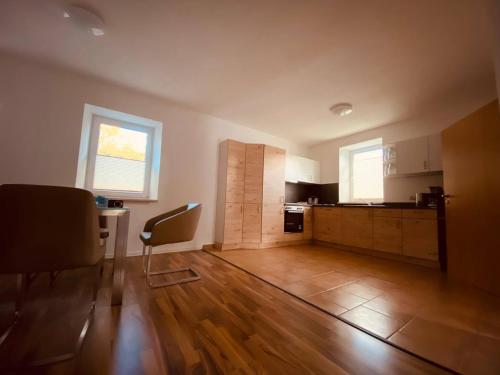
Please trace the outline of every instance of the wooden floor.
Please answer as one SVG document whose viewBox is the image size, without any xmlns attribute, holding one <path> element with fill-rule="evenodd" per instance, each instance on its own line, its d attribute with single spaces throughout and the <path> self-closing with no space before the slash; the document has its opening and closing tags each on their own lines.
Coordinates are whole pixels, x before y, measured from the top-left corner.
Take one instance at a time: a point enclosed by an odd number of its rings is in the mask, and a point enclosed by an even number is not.
<svg viewBox="0 0 500 375">
<path fill-rule="evenodd" d="M 476 289 L 450 282 L 439 270 L 367 256 L 322 246 L 298 246 L 258 250 L 239 250 L 213 253 L 228 261 L 310 303 L 383 339 L 458 372 L 477 374 L 500 374 L 500 299 Z"/>
<path fill-rule="evenodd" d="M 100 291 L 94 323 L 77 359 L 56 366 L 33 370 L 32 373 L 62 374 L 74 371 L 79 374 L 202 374 L 206 373 L 329 374 L 347 373 L 362 374 L 386 374 L 443 373 L 440 369 L 390 346 L 266 283 L 205 252 L 191 252 L 155 256 L 154 263 L 161 266 L 180 266 L 190 264 L 201 274 L 202 280 L 191 283 L 153 290 L 146 287 L 141 272 L 139 258 L 129 258 L 127 262 L 126 285 L 123 308 L 110 307 L 111 267 L 107 263 Z M 86 301 L 90 301 L 89 273 L 84 271 L 65 271 L 52 288 L 48 288 L 48 277 L 43 275 L 36 279 L 30 290 L 29 298 L 33 301 L 27 307 L 21 323 L 0 349 L 0 363 L 4 368 L 20 361 L 65 351 L 77 336 L 85 315 Z M 2 325 L 6 326 L 15 282 L 10 278 L 2 277 L 0 294 Z M 307 265 L 290 263 L 286 272 L 292 276 Z M 276 254 L 274 249 L 266 254 Z"/>
</svg>

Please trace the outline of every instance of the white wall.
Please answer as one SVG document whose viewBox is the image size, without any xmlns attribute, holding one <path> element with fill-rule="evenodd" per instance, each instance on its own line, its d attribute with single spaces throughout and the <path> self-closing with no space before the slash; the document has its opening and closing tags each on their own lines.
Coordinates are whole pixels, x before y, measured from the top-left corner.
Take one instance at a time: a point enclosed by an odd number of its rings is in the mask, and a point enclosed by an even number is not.
<svg viewBox="0 0 500 375">
<path fill-rule="evenodd" d="M 345 137 L 332 140 L 310 147 L 310 157 L 321 162 L 321 183 L 331 183 L 339 181 L 339 148 L 348 145 L 376 138 L 382 137 L 384 143 L 390 143 L 437 133 L 441 131 L 473 111 L 493 100 L 495 96 L 487 91 L 478 93 L 465 90 L 460 99 L 420 117 L 372 129 Z M 384 201 L 409 201 L 409 196 L 418 192 L 427 192 L 427 186 L 434 185 L 442 185 L 442 177 L 409 177 L 405 180 L 395 179 L 384 179 Z"/>
<path fill-rule="evenodd" d="M 198 249 L 204 244 L 213 243 L 216 196 L 216 185 L 218 153 L 218 143 L 227 138 L 253 143 L 263 143 L 284 148 L 295 154 L 307 156 L 307 149 L 278 138 L 207 115 L 193 111 L 156 97 L 62 69 L 42 64 L 16 56 L 0 53 L 0 183 L 23 183 L 74 186 L 75 182 L 83 111 L 85 102 L 164 122 L 163 139 L 158 203 L 126 203 L 132 210 L 127 254 L 137 254 L 141 249 L 138 237 L 144 223 L 148 218 L 191 201 L 201 202 L 204 206 L 199 228 L 193 242 L 161 249 Z"/>
</svg>

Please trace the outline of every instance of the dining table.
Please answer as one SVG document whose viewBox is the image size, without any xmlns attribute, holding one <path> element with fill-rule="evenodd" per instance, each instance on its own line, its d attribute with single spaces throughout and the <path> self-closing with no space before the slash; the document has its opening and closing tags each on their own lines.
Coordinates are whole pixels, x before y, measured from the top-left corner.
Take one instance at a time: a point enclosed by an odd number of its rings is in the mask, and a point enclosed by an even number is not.
<svg viewBox="0 0 500 375">
<path fill-rule="evenodd" d="M 116 232 L 113 257 L 113 274 L 112 289 L 111 304 L 117 306 L 122 305 L 125 273 L 125 261 L 129 228 L 130 209 L 126 207 L 117 208 L 111 207 L 98 207 L 99 216 L 105 218 L 105 222 L 107 223 L 109 217 L 116 217 Z"/>
</svg>

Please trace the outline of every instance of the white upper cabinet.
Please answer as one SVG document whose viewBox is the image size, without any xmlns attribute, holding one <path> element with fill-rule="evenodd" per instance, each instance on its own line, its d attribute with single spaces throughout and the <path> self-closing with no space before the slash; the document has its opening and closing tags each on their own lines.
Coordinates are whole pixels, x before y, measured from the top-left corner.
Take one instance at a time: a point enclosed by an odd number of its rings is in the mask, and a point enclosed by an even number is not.
<svg viewBox="0 0 500 375">
<path fill-rule="evenodd" d="M 442 171 L 442 163 L 441 140 L 441 133 L 437 133 L 428 137 L 429 162 L 429 171 Z"/>
<path fill-rule="evenodd" d="M 385 167 L 386 171 L 385 175 L 401 175 L 421 173 L 428 173 L 442 170 L 441 151 L 441 136 L 439 132 L 438 134 L 397 142 L 391 146 L 394 159 L 391 163 L 391 168 Z"/>
<path fill-rule="evenodd" d="M 298 156 L 292 155 L 287 154 L 286 159 L 286 166 L 285 173 L 286 181 L 291 182 L 299 182 L 320 183 L 320 166 L 319 162 L 314 160 Z"/>
<path fill-rule="evenodd" d="M 426 172 L 428 167 L 428 142 L 427 137 L 422 137 L 420 138 L 412 139 L 399 142 L 396 143 L 396 164 L 397 174 L 408 174 Z"/>
</svg>

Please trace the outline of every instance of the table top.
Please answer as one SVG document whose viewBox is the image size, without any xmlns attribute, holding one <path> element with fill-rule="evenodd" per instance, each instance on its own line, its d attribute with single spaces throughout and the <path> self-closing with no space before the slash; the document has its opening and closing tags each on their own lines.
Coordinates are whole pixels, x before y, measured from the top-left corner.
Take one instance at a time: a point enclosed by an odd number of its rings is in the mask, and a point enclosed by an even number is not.
<svg viewBox="0 0 500 375">
<path fill-rule="evenodd" d="M 127 207 L 120 208 L 106 207 L 97 207 L 100 216 L 122 216 L 130 211 L 131 210 Z"/>
</svg>

